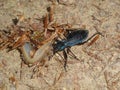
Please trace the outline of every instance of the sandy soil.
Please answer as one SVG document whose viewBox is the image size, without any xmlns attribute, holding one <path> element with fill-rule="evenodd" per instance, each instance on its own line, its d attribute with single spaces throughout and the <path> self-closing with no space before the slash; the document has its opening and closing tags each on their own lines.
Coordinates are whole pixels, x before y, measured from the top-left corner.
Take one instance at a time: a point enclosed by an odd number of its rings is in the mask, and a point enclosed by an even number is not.
<svg viewBox="0 0 120 90">
<path fill-rule="evenodd" d="M 87 44 L 80 46 L 75 46 L 71 48 L 74 53 L 81 60 L 78 61 L 71 57 L 68 57 L 67 72 L 64 71 L 63 65 L 58 61 L 62 59 L 56 54 L 50 61 L 46 61 L 45 67 L 39 68 L 37 66 L 29 67 L 26 65 L 21 66 L 22 59 L 20 57 L 20 52 L 17 50 L 13 50 L 7 53 L 7 49 L 0 51 L 0 90 L 120 90 L 120 0 L 52 0 L 55 1 L 54 19 L 57 23 L 62 24 L 69 23 L 73 25 L 73 28 L 85 28 L 90 31 L 89 37 L 96 32 L 96 27 L 99 32 L 103 33 L 104 37 L 100 37 L 94 44 L 88 47 Z M 0 0 L 0 30 L 6 29 L 6 27 L 12 24 L 12 19 L 20 15 L 24 14 L 25 18 L 41 17 L 46 14 L 47 10 L 45 9 L 52 4 L 49 0 Z"/>
</svg>

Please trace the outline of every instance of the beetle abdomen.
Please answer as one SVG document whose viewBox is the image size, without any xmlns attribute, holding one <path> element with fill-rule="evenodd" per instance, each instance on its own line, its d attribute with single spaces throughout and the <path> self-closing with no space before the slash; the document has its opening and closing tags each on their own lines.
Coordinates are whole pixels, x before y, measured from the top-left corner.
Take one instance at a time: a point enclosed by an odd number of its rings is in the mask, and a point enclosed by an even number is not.
<svg viewBox="0 0 120 90">
<path fill-rule="evenodd" d="M 66 36 L 67 39 L 65 43 L 64 42 L 65 46 L 72 46 L 82 43 L 87 39 L 89 31 L 88 33 L 88 30 L 78 30 L 76 31 L 71 32 L 73 33 L 69 33 L 67 37 Z"/>
</svg>

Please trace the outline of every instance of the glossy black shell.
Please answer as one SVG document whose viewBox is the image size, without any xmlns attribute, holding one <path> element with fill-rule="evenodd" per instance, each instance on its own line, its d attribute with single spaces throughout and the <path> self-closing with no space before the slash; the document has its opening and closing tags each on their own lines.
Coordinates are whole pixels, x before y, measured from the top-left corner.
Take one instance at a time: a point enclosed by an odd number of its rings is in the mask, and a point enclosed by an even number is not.
<svg viewBox="0 0 120 90">
<path fill-rule="evenodd" d="M 75 30 L 73 31 L 72 31 L 66 35 L 66 39 L 64 39 L 60 41 L 58 41 L 53 45 L 54 51 L 55 52 L 61 51 L 68 47 L 72 47 L 72 46 L 84 43 L 86 39 L 87 38 L 89 33 L 88 30 Z"/>
</svg>

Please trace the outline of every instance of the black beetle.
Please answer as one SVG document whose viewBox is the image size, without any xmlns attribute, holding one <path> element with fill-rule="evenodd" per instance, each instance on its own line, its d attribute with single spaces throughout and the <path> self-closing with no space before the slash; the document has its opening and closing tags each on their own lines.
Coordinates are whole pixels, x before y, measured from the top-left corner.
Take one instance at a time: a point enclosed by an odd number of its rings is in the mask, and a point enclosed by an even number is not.
<svg viewBox="0 0 120 90">
<path fill-rule="evenodd" d="M 71 52 L 72 56 L 77 59 L 77 58 L 72 52 L 70 49 L 71 47 L 77 45 L 81 45 L 87 42 L 95 36 L 95 35 L 100 34 L 102 33 L 98 32 L 97 32 L 91 36 L 91 37 L 87 39 L 89 32 L 88 30 L 71 30 L 69 31 L 68 29 L 68 33 L 65 37 L 67 38 L 60 40 L 56 40 L 56 41 L 53 45 L 53 52 L 54 54 L 60 51 L 63 51 L 63 53 L 65 61 L 64 67 L 66 71 L 67 58 L 67 54 L 68 53 Z M 67 48 L 67 52 L 66 52 L 65 48 L 66 50 Z"/>
</svg>

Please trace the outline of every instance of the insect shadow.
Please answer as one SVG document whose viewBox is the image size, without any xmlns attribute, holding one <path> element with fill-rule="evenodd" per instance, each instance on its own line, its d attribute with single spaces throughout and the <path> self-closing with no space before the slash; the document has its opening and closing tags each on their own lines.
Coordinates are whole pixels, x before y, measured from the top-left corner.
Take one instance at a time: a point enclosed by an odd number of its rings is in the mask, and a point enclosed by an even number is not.
<svg viewBox="0 0 120 90">
<path fill-rule="evenodd" d="M 71 57 L 72 55 L 75 59 L 79 60 L 78 59 L 70 49 L 71 47 L 77 45 L 81 45 L 87 42 L 92 39 L 95 35 L 99 34 L 102 35 L 100 32 L 97 32 L 91 36 L 91 37 L 87 39 L 89 32 L 88 30 L 68 30 L 68 33 L 65 37 L 67 38 L 59 40 L 57 39 L 53 45 L 53 54 L 55 54 L 61 51 L 63 51 L 64 61 L 65 59 L 64 66 L 65 72 L 66 70 L 67 61 L 68 55 L 67 54 L 71 53 Z"/>
</svg>

